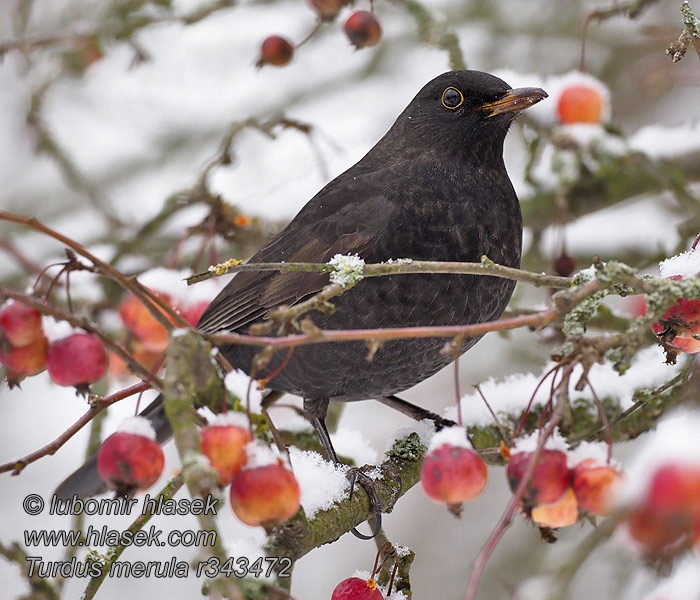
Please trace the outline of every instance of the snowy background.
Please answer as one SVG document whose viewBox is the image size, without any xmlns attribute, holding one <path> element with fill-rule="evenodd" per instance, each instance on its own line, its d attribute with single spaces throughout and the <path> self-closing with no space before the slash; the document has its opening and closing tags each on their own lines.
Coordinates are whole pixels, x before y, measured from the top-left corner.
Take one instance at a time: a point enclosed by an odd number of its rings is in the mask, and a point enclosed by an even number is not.
<svg viewBox="0 0 700 600">
<path fill-rule="evenodd" d="M 106 257 L 110 253 L 100 244 L 113 227 L 94 206 L 97 202 L 133 229 L 158 213 L 167 196 L 193 185 L 232 121 L 254 117 L 264 120 L 279 114 L 314 124 L 313 147 L 300 132 L 285 130 L 274 141 L 251 129 L 236 138 L 234 165 L 214 171 L 211 186 L 245 214 L 282 222 L 291 218 L 324 183 L 356 162 L 379 138 L 422 85 L 449 67 L 446 52 L 419 42 L 414 21 L 400 3 L 376 3 L 385 36 L 377 48 L 355 52 L 346 40 L 338 22 L 323 27 L 285 69 L 253 68 L 261 40 L 274 32 L 299 40 L 314 24 L 314 15 L 302 0 L 267 3 L 246 2 L 188 27 L 175 22 L 149 26 L 135 37 L 150 59 L 134 67 L 134 49 L 116 41 L 104 48 L 105 54 L 79 77 L 61 77 L 47 92 L 41 112 L 43 123 L 95 193 L 70 184 L 49 155 L 36 153 L 37 136 L 26 120 L 32 94 L 57 74 L 57 57 L 9 52 L 0 63 L 0 209 L 33 215 Z M 693 52 L 673 66 L 663 50 L 681 32 L 677 2 L 659 2 L 633 23 L 622 17 L 591 27 L 586 66 L 610 89 L 612 122 L 629 136 L 630 147 L 658 156 L 700 148 L 699 67 Z M 424 4 L 453 27 L 469 67 L 499 74 L 513 85 L 542 85 L 577 66 L 580 24 L 595 2 L 504 1 L 491 3 L 427 0 Z M 486 493 L 468 505 L 459 522 L 415 487 L 384 520 L 389 539 L 417 551 L 411 574 L 415 598 L 462 598 L 472 563 L 510 497 L 502 469 L 491 469 Z M 675 200 L 665 194 L 634 199 L 583 218 L 566 229 L 570 253 L 615 258 L 618 253 L 671 252 L 679 243 L 676 226 L 685 216 Z M 0 387 L 0 463 L 22 456 L 56 437 L 86 409 L 83 401 L 42 375 L 26 380 L 19 391 Z M 87 436 L 84 430 L 54 455 L 31 465 L 18 478 L 0 474 L 0 538 L 6 543 L 20 539 L 24 529 L 68 529 L 69 517 L 25 516 L 20 501 L 31 492 L 47 497 L 68 471 L 81 462 Z M 578 526 L 565 529 L 553 549 L 540 542 L 537 530 L 518 519 L 507 533 L 487 569 L 480 597 L 511 597 L 518 585 L 584 536 Z M 530 331 L 517 331 L 505 336 L 491 335 L 461 360 L 460 382 L 479 421 L 483 407 L 469 386 L 520 372 L 544 372 L 548 351 Z M 622 541 L 614 539 L 583 567 L 573 586 L 572 598 L 639 598 L 652 589 L 654 576 Z M 359 569 L 371 570 L 375 546 L 346 535 L 337 542 L 314 551 L 296 563 L 292 593 L 296 599 L 327 599 L 336 583 Z M 405 418 L 374 402 L 347 405 L 336 442 L 338 450 L 366 463 L 380 457 L 396 429 L 410 424 Z M 100 2 L 86 0 L 34 1 L 29 38 L 92 28 L 106 9 Z M 625 403 L 635 386 L 659 384 L 672 375 L 657 347 L 639 355 L 640 365 L 622 379 L 601 369 L 591 381 Z M 100 591 L 99 598 L 198 598 L 201 580 L 109 580 Z M 439 412 L 455 403 L 450 369 L 407 392 L 405 398 Z M 531 187 L 524 181 L 525 151 L 522 129 L 516 124 L 507 141 L 506 164 L 524 204 Z M 235 556 L 262 542 L 260 532 L 241 525 L 228 510 L 220 516 L 220 529 Z M 35 234 L 14 235 L 12 243 L 41 265 L 61 256 L 57 244 Z M 481 388 L 490 397 L 520 405 L 534 390 L 535 375 Z M 193 559 L 194 549 L 129 549 L 124 560 Z M 3 597 L 15 598 L 27 592 L 16 566 L 0 561 Z M 15 0 L 0 3 L 0 41 L 15 38 Z M 205 216 L 205 207 L 193 207 L 177 215 L 167 226 L 175 236 Z M 161 529 L 197 529 L 196 518 L 155 517 L 152 524 Z M 700 564 L 694 555 L 679 574 L 700 594 Z M 105 432 L 134 411 L 132 400 L 111 410 Z M 543 304 L 547 295 L 520 288 L 515 297 L 523 305 Z M 124 530 L 131 518 L 88 518 L 88 522 Z M 0 260 L 0 280 L 11 279 L 19 270 L 13 260 Z M 633 444 L 616 446 L 616 456 L 624 465 L 636 452 Z M 34 553 L 49 560 L 62 558 L 63 548 L 38 548 Z M 65 598 L 79 597 L 85 581 L 67 581 Z M 178 469 L 174 449 L 168 446 L 165 478 Z M 174 2 L 182 14 L 200 5 L 197 0 Z M 550 234 L 541 240 L 541 252 L 548 256 L 554 243 Z M 86 280 L 79 293 L 95 293 Z M 134 259 L 119 266 L 139 267 Z M 0 238 L 10 230 L 0 223 Z M 544 166 L 541 177 L 552 177 Z"/>
</svg>

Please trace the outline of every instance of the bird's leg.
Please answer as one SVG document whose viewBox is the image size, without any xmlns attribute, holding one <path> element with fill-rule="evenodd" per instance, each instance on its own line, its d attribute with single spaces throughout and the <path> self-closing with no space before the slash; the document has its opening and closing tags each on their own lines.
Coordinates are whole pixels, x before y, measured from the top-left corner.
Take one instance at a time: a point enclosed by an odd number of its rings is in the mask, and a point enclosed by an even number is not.
<svg viewBox="0 0 700 600">
<path fill-rule="evenodd" d="M 382 520 L 381 515 L 382 507 L 375 489 L 373 480 L 359 468 L 350 468 L 347 474 L 350 484 L 350 498 L 353 494 L 356 482 L 366 491 L 369 499 L 371 514 L 369 521 L 372 525 L 372 533 L 369 537 L 354 528 L 350 531 L 359 539 L 373 539 L 380 532 Z M 304 399 L 303 406 L 305 416 L 313 426 L 326 453 L 328 459 L 336 465 L 341 464 L 334 449 L 325 423 L 325 419 L 329 402 L 327 398 L 319 399 Z"/>
<path fill-rule="evenodd" d="M 448 419 L 443 418 L 436 414 L 421 407 L 406 401 L 394 395 L 376 398 L 377 401 L 398 411 L 418 421 L 425 419 L 432 420 L 437 431 L 445 428 L 455 426 L 456 423 Z"/>
</svg>

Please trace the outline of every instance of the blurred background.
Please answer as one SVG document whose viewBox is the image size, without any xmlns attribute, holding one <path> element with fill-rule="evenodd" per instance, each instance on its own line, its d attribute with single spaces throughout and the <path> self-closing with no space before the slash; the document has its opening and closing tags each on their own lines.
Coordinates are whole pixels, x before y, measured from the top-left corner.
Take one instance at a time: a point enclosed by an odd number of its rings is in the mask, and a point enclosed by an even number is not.
<svg viewBox="0 0 700 600">
<path fill-rule="evenodd" d="M 317 26 L 317 13 L 305 0 L 236 2 L 197 0 L 5 0 L 0 8 L 0 209 L 36 217 L 131 275 L 155 266 L 204 268 L 213 261 L 249 255 L 285 223 L 327 182 L 364 156 L 427 80 L 458 65 L 495 73 L 514 86 L 543 86 L 551 98 L 514 126 L 507 140 L 506 163 L 526 215 L 524 268 L 552 273 L 561 254 L 573 257 L 577 268 L 587 267 L 595 254 L 653 271 L 658 260 L 687 248 L 700 227 L 698 191 L 700 140 L 700 65 L 693 49 L 677 64 L 664 51 L 681 33 L 680 1 L 593 2 L 413 0 L 376 1 L 373 9 L 382 29 L 381 40 L 372 48 L 354 49 L 343 31 L 343 23 L 355 10 L 371 8 L 361 0 L 343 8 L 336 19 Z M 460 521 L 414 488 L 384 520 L 388 538 L 417 552 L 411 573 L 415 598 L 462 598 L 473 562 L 509 499 L 503 468 L 493 468 L 485 494 L 468 505 Z M 41 375 L 25 380 L 20 389 L 0 386 L 0 463 L 25 455 L 56 437 L 85 411 L 85 401 Z M 555 546 L 544 545 L 536 529 L 517 518 L 488 564 L 479 598 L 533 597 L 521 585 L 570 550 L 590 531 L 591 525 L 563 529 Z M 69 529 L 70 517 L 25 516 L 20 500 L 32 492 L 48 498 L 57 483 L 83 459 L 88 431 L 82 431 L 56 453 L 30 465 L 19 477 L 0 474 L 0 540 L 6 545 L 21 540 L 24 529 Z M 519 332 L 488 336 L 459 362 L 462 391 L 490 378 L 543 369 L 553 345 L 546 333 Z M 571 598 L 638 598 L 654 587 L 655 574 L 614 538 L 587 560 L 574 581 Z M 296 599 L 327 599 L 336 583 L 357 569 L 372 570 L 375 545 L 347 536 L 312 552 L 295 565 L 292 593 Z M 596 132 L 558 129 L 555 90 L 564 86 L 562 76 L 581 67 L 582 31 L 588 15 L 596 8 L 612 8 L 588 23 L 584 70 L 602 84 L 607 116 Z M 0 282 L 21 289 L 32 283 L 39 269 L 64 258 L 60 246 L 45 236 L 0 221 Z M 372 401 L 345 407 L 339 428 L 361 431 L 367 445 L 381 455 L 396 428 L 408 426 L 407 419 Z M 202 581 L 192 577 L 185 580 L 121 579 L 104 583 L 99 598 L 197 597 Z M 455 403 L 452 372 L 448 369 L 406 393 L 405 398 L 439 412 Z M 263 39 L 274 34 L 302 43 L 287 66 L 256 66 Z M 117 293 L 88 274 L 74 273 L 70 291 L 77 304 L 101 302 Z M 16 565 L 0 559 L 3 598 L 22 598 L 28 589 Z M 124 560 L 191 560 L 196 549 L 130 549 Z M 518 285 L 512 307 L 543 307 L 550 293 Z M 220 519 L 221 531 L 232 541 L 257 535 L 227 512 Z M 155 517 L 154 524 L 161 529 L 197 529 L 196 518 Z M 114 407 L 103 427 L 107 433 L 135 408 L 133 399 Z M 668 161 L 673 166 L 656 178 L 639 158 Z M 88 518 L 88 522 L 124 530 L 131 518 Z M 78 598 L 86 582 L 68 579 L 62 598 Z M 29 553 L 58 561 L 65 548 L 37 548 Z M 636 451 L 633 443 L 616 445 L 616 456 L 623 461 Z M 105 327 L 116 326 L 116 311 L 107 309 L 100 316 Z M 169 447 L 165 476 L 177 470 L 177 457 Z"/>
</svg>

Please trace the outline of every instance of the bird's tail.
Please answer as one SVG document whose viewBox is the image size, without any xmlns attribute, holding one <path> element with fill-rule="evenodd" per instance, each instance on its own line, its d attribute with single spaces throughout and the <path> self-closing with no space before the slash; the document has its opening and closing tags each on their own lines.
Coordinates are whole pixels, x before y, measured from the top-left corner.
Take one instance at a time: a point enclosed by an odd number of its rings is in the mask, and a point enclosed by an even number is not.
<svg viewBox="0 0 700 600">
<path fill-rule="evenodd" d="M 87 498 L 109 491 L 106 485 L 100 478 L 97 467 L 97 457 L 93 456 L 58 485 L 54 493 L 58 500 L 67 500 L 75 496 L 79 498 Z M 165 414 L 162 397 L 160 394 L 152 403 L 141 412 L 140 416 L 147 417 L 155 429 L 157 442 L 162 444 L 172 437 L 172 429 L 170 423 Z"/>
</svg>

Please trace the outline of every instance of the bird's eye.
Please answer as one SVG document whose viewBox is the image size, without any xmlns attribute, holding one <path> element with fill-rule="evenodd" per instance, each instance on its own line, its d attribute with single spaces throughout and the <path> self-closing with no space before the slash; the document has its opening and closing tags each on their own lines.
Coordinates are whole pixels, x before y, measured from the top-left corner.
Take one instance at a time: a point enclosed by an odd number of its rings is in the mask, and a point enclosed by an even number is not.
<svg viewBox="0 0 700 600">
<path fill-rule="evenodd" d="M 442 98 L 442 105 L 446 108 L 450 110 L 454 110 L 461 106 L 464 101 L 463 94 L 457 89 L 453 87 L 447 87 L 443 93 Z"/>
</svg>

